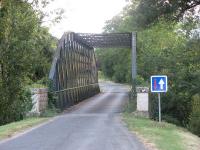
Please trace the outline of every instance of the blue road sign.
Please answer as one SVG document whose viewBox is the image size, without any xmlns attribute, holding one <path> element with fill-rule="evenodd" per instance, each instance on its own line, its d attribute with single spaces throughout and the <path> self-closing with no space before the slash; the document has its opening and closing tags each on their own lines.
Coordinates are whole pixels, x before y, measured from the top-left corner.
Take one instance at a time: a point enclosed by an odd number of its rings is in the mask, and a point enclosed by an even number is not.
<svg viewBox="0 0 200 150">
<path fill-rule="evenodd" d="M 167 87 L 168 89 L 167 84 L 167 80 L 168 80 L 166 75 L 153 75 L 155 76 L 151 76 L 151 92 L 159 93 L 162 92 L 167 92 Z"/>
</svg>

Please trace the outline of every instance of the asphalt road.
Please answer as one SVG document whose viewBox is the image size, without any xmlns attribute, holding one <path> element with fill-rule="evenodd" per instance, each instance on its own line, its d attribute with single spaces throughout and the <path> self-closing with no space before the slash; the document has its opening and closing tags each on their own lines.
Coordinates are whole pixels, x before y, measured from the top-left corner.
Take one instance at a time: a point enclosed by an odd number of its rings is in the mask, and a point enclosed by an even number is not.
<svg viewBox="0 0 200 150">
<path fill-rule="evenodd" d="M 123 124 L 120 119 L 120 113 L 122 110 L 123 106 L 128 99 L 128 95 L 127 94 L 128 88 L 124 86 L 119 84 L 109 83 L 100 83 L 101 87 L 102 93 L 95 96 L 75 106 L 69 111 L 57 117 L 51 121 L 41 126 L 10 140 L 0 142 L 0 150 L 144 150 L 143 146 L 134 135 L 130 134 L 127 129 Z"/>
</svg>

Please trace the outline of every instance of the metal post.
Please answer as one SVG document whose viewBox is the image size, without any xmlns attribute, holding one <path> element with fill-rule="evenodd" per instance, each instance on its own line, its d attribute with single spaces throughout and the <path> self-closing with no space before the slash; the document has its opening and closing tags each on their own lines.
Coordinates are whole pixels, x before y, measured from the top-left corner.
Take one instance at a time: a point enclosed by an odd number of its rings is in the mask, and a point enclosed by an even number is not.
<svg viewBox="0 0 200 150">
<path fill-rule="evenodd" d="M 137 73 L 136 58 L 136 33 L 132 32 L 132 80 L 135 80 L 136 78 Z"/>
<path fill-rule="evenodd" d="M 159 105 L 159 123 L 161 123 L 161 104 L 160 97 L 160 93 L 158 93 L 158 97 Z"/>
<path fill-rule="evenodd" d="M 131 65 L 132 69 L 131 67 L 132 77 L 132 88 L 131 95 L 131 99 L 135 100 L 136 103 L 136 96 L 137 98 L 136 89 L 136 76 L 137 72 L 136 63 L 136 33 L 132 32 L 132 40 L 131 42 L 132 46 L 131 44 L 132 48 L 132 67 Z"/>
</svg>

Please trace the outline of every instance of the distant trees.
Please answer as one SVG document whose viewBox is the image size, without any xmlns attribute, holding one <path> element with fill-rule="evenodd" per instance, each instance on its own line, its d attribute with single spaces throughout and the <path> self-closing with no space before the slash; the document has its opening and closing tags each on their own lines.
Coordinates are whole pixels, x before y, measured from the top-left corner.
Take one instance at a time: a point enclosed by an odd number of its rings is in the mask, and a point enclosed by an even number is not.
<svg viewBox="0 0 200 150">
<path fill-rule="evenodd" d="M 26 93 L 25 86 L 30 83 L 38 80 L 46 76 L 49 70 L 51 60 L 56 43 L 56 39 L 51 36 L 48 32 L 48 30 L 41 26 L 41 21 L 37 13 L 33 8 L 31 4 L 25 1 L 21 0 L 18 1 L 14 0 L 2 0 L 0 10 L 0 76 L 0 125 L 13 121 L 21 119 L 25 116 L 24 115 L 31 103 L 30 98 L 30 94 Z"/>
<path fill-rule="evenodd" d="M 128 32 L 137 31 L 138 35 L 137 46 L 137 57 L 138 75 L 137 79 L 139 84 L 146 85 L 149 81 L 150 75 L 161 74 L 166 74 L 169 78 L 169 89 L 168 93 L 162 95 L 163 119 L 187 127 L 191 124 L 190 129 L 199 135 L 199 132 L 196 126 L 200 126 L 198 119 L 194 119 L 194 114 L 200 118 L 200 112 L 199 114 L 200 107 L 193 107 L 193 100 L 195 95 L 195 102 L 200 94 L 200 38 L 199 34 L 200 20 L 198 16 L 194 11 L 197 11 L 200 5 L 200 1 L 172 1 L 150 0 L 133 0 L 120 14 L 109 20 L 104 28 L 105 32 Z M 101 64 L 101 69 L 104 73 L 104 74 L 118 82 L 130 82 L 131 54 L 131 50 L 122 49 L 118 50 L 112 49 L 103 50 L 99 49 L 97 52 L 97 56 Z M 157 115 L 157 99 L 152 94 L 150 104 L 152 118 L 156 119 Z"/>
<path fill-rule="evenodd" d="M 131 64 L 129 63 L 131 62 L 130 51 L 129 49 L 100 49 L 96 51 L 97 56 L 99 61 L 100 61 L 100 69 L 103 71 L 104 75 L 117 82 L 130 82 L 131 72 L 130 68 L 129 68 Z"/>
</svg>

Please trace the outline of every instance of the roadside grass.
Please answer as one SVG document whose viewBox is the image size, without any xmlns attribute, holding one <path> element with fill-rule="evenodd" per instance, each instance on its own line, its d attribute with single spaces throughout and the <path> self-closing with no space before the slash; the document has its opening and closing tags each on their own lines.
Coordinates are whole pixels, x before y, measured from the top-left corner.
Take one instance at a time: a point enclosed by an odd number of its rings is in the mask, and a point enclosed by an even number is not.
<svg viewBox="0 0 200 150">
<path fill-rule="evenodd" d="M 137 134 L 144 143 L 145 145 L 151 149 L 168 150 L 200 150 L 200 138 L 192 134 L 185 129 L 176 126 L 165 122 L 159 123 L 146 118 L 137 117 L 135 116 L 131 113 L 124 113 L 123 115 L 123 119 L 130 131 L 132 131 Z"/>
<path fill-rule="evenodd" d="M 53 117 L 58 115 L 62 112 L 61 111 L 60 109 L 52 108 L 50 110 L 50 108 L 46 110 L 39 116 L 42 117 Z"/>
<path fill-rule="evenodd" d="M 44 122 L 48 120 L 50 118 L 48 118 L 32 117 L 31 118 L 23 119 L 25 120 L 15 122 L 0 126 L 0 140 L 11 137 L 18 133 L 22 132 L 27 129 L 34 126 Z"/>
</svg>

